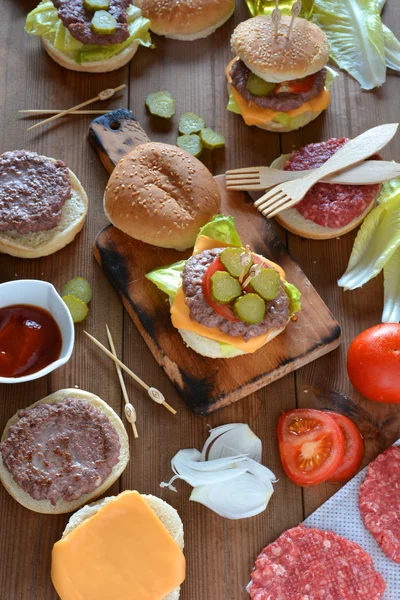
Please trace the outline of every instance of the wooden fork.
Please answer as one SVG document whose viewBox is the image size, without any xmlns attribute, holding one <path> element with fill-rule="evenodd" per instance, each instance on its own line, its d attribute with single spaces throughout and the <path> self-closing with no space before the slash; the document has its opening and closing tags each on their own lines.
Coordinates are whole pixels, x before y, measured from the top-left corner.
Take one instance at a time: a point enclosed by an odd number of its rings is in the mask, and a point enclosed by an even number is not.
<svg viewBox="0 0 400 600">
<path fill-rule="evenodd" d="M 319 168 L 314 170 L 311 174 L 303 178 L 277 185 L 254 203 L 256 207 L 265 217 L 270 218 L 300 202 L 311 187 L 317 182 L 328 176 L 360 163 L 380 150 L 390 141 L 397 131 L 398 123 L 378 126 L 367 131 L 347 143 L 341 148 Z"/>
</svg>

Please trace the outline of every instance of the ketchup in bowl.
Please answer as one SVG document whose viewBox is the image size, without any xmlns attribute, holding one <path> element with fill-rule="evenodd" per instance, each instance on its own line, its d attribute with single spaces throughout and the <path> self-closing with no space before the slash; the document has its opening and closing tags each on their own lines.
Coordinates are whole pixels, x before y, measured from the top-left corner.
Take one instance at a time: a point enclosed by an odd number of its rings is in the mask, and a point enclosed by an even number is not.
<svg viewBox="0 0 400 600">
<path fill-rule="evenodd" d="M 59 326 L 51 314 L 45 309 L 29 305 L 14 305 L 0 308 L 0 376 L 17 378 L 37 372 L 49 365 L 60 357 L 62 346 L 62 338 Z"/>
</svg>

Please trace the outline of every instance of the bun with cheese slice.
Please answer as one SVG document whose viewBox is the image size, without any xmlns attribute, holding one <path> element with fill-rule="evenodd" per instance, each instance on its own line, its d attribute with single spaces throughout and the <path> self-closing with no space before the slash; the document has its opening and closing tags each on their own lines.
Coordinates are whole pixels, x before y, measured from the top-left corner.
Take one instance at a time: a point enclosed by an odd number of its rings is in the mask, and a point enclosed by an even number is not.
<svg viewBox="0 0 400 600">
<path fill-rule="evenodd" d="M 330 94 L 328 90 L 336 74 L 325 66 L 329 58 L 329 44 L 325 33 L 316 25 L 302 18 L 296 18 L 289 37 L 290 18 L 283 15 L 276 37 L 271 17 L 259 16 L 240 23 L 232 33 L 231 46 L 236 58 L 228 65 L 227 72 L 229 100 L 228 110 L 242 115 L 246 125 L 255 125 L 268 131 L 289 132 L 304 126 L 319 116 L 330 104 Z"/>
<path fill-rule="evenodd" d="M 164 501 L 152 495 L 142 495 L 135 491 L 126 491 L 116 496 L 106 498 L 84 507 L 71 516 L 61 538 L 53 547 L 51 575 L 54 586 L 61 600 L 108 600 L 121 598 L 140 600 L 179 600 L 180 586 L 185 578 L 184 538 L 183 525 L 177 511 Z"/>
<path fill-rule="evenodd" d="M 166 267 L 160 267 L 147 274 L 147 278 L 170 297 L 170 307 L 172 323 L 178 330 L 186 345 L 202 355 L 211 358 L 229 358 L 257 351 L 284 330 L 295 313 L 300 310 L 300 293 L 295 286 L 286 281 L 285 273 L 279 265 L 243 247 L 231 216 L 218 215 L 200 230 L 192 255 L 189 259 Z"/>
</svg>

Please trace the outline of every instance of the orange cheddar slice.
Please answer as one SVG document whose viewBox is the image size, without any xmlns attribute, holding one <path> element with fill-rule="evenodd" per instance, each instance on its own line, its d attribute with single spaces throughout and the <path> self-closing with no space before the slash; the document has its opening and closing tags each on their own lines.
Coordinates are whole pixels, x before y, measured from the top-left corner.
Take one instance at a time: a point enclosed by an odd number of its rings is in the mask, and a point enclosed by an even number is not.
<svg viewBox="0 0 400 600">
<path fill-rule="evenodd" d="M 247 102 L 233 86 L 230 86 L 234 99 L 240 110 L 243 118 L 247 125 L 262 125 L 274 119 L 280 113 L 272 110 L 263 108 L 254 103 L 249 105 Z M 299 108 L 284 112 L 290 117 L 294 117 L 308 111 L 319 112 L 324 110 L 330 105 L 330 93 L 324 88 L 316 97 L 305 103 Z M 229 74 L 232 64 L 237 60 L 237 56 L 229 64 L 226 71 L 226 75 L 229 85 L 231 84 L 231 78 Z"/>
<path fill-rule="evenodd" d="M 61 600 L 115 600 L 133 598 L 137 600 L 160 600 L 182 583 L 185 577 L 185 561 L 182 551 L 158 518 L 138 492 L 128 491 L 116 497 L 55 544 L 52 553 L 52 581 Z"/>
</svg>

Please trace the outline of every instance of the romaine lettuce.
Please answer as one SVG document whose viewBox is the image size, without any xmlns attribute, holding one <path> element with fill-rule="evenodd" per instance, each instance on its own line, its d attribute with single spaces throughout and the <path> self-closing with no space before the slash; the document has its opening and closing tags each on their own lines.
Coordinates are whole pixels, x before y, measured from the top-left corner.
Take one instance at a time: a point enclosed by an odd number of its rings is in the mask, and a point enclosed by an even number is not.
<svg viewBox="0 0 400 600">
<path fill-rule="evenodd" d="M 175 296 L 181 283 L 181 275 L 187 260 L 183 260 L 168 266 L 158 268 L 146 274 L 146 278 L 156 285 L 158 289 L 166 293 L 172 300 Z"/>
<path fill-rule="evenodd" d="M 198 236 L 202 235 L 207 236 L 215 240 L 234 246 L 242 247 L 242 243 L 235 226 L 234 218 L 231 216 L 227 216 L 222 214 L 218 214 L 209 222 L 200 229 Z"/>
<path fill-rule="evenodd" d="M 292 284 L 286 281 L 285 281 L 284 285 L 285 291 L 290 300 L 289 304 L 290 318 L 297 312 L 301 311 L 301 294 L 299 290 Z"/>
</svg>

